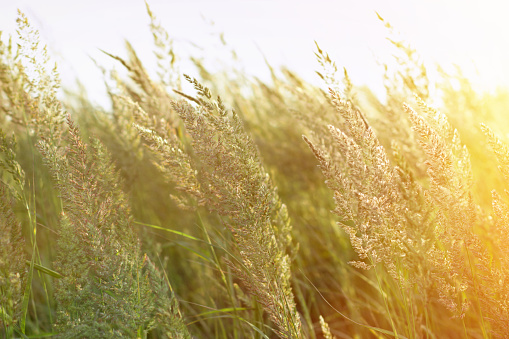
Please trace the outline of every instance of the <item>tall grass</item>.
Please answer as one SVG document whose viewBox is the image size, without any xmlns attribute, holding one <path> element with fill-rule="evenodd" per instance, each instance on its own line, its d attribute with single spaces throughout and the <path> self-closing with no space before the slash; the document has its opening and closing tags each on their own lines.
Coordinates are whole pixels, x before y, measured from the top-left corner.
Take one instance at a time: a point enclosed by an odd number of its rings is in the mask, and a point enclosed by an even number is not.
<svg viewBox="0 0 509 339">
<path fill-rule="evenodd" d="M 124 68 L 127 76 L 102 68 L 112 104 L 111 110 L 94 107 L 83 92 L 59 100 L 60 78 L 37 34 L 23 14 L 19 13 L 17 43 L 0 39 L 0 313 L 1 333 L 5 338 L 50 336 L 74 338 L 130 337 L 141 338 L 500 338 L 509 337 L 508 239 L 509 204 L 505 187 L 509 178 L 509 147 L 503 140 L 507 92 L 492 95 L 473 92 L 471 84 L 460 74 L 442 74 L 441 81 L 433 84 L 417 51 L 396 36 L 391 26 L 384 21 L 399 67 L 385 67 L 386 100 L 382 102 L 366 88 L 361 88 L 316 44 L 317 68 L 324 88 L 313 86 L 288 69 L 273 69 L 270 83 L 249 77 L 234 68 L 212 74 L 199 56 L 191 57 L 199 78 L 182 75 L 178 52 L 170 36 L 147 5 L 158 63 L 157 75 L 152 77 L 128 42 L 126 58 L 107 53 Z M 430 101 L 440 102 L 440 109 L 431 106 Z"/>
</svg>

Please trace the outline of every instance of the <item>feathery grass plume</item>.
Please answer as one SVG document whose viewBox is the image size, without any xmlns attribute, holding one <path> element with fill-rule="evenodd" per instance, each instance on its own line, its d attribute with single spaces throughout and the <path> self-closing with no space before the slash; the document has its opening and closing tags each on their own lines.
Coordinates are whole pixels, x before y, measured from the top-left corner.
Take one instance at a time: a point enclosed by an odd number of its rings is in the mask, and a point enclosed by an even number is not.
<svg viewBox="0 0 509 339">
<path fill-rule="evenodd" d="M 5 337 L 12 337 L 15 329 L 19 329 L 20 325 L 18 322 L 23 318 L 22 309 L 24 289 L 27 282 L 27 275 L 28 271 L 25 263 L 29 258 L 25 251 L 25 242 L 22 236 L 22 227 L 14 213 L 11 198 L 13 196 L 20 200 L 20 195 L 24 185 L 24 173 L 20 166 L 15 159 L 14 149 L 15 145 L 15 141 L 6 137 L 0 128 L 0 166 L 5 172 L 10 174 L 12 181 L 14 181 L 14 186 L 7 184 L 5 176 L 0 177 L 0 325 L 1 327 L 0 332 Z"/>
<path fill-rule="evenodd" d="M 124 336 L 133 337 L 143 335 L 156 326 L 167 323 L 179 325 L 172 330 L 170 326 L 165 325 L 169 337 L 190 337 L 181 319 L 174 296 L 169 294 L 169 289 L 164 287 L 165 282 L 147 258 L 142 258 L 137 238 L 132 229 L 132 219 L 126 197 L 121 189 L 120 182 L 109 155 L 98 141 L 93 141 L 88 145 L 82 141 L 77 128 L 68 116 L 68 135 L 69 147 L 65 150 L 53 148 L 43 140 L 38 144 L 61 192 L 63 204 L 62 222 L 59 241 L 59 255 L 55 264 L 64 277 L 57 282 L 56 298 L 59 305 L 57 325 L 63 337 L 91 337 Z"/>
<path fill-rule="evenodd" d="M 0 33 L 0 108 L 0 112 L 2 113 L 1 120 L 4 125 L 10 120 L 12 120 L 12 109 L 23 102 L 22 98 L 13 94 L 23 92 L 21 78 L 18 76 L 19 74 L 18 64 L 16 62 L 17 57 L 14 53 L 17 51 L 13 48 L 12 39 L 9 37 L 8 43 L 5 43 L 2 38 L 1 30 Z"/>
<path fill-rule="evenodd" d="M 474 202 L 472 194 L 473 178 L 470 166 L 470 156 L 466 147 L 461 144 L 458 132 L 451 127 L 444 115 L 419 101 L 425 119 L 406 105 L 406 109 L 412 121 L 414 131 L 418 134 L 420 142 L 428 158 L 426 163 L 430 180 L 429 197 L 437 206 L 438 231 L 441 243 L 447 250 L 449 259 L 449 271 L 455 285 L 442 280 L 443 303 L 462 317 L 470 304 L 474 305 L 478 323 L 485 338 L 490 330 L 500 331 L 500 319 L 506 319 L 501 322 L 506 324 L 507 312 L 498 302 L 499 298 L 505 303 L 507 293 L 498 277 L 505 276 L 507 267 L 494 265 L 497 255 L 490 249 L 490 245 L 480 237 L 479 232 L 482 226 L 488 225 L 487 229 L 495 228 L 491 217 L 486 216 L 482 209 Z M 466 291 L 466 296 L 458 300 L 458 294 Z M 493 136 L 486 130 L 492 144 L 495 144 Z"/>
<path fill-rule="evenodd" d="M 354 254 L 347 239 L 335 224 L 336 218 L 330 211 L 334 205 L 320 171 L 314 164 L 315 160 L 313 154 L 307 151 L 307 145 L 301 142 L 302 135 L 305 130 L 311 129 L 315 135 L 325 139 L 329 135 L 325 121 L 342 121 L 320 89 L 305 82 L 295 73 L 285 68 L 281 69 L 282 77 L 268 64 L 272 74 L 272 82 L 252 81 L 236 74 L 235 70 L 222 73 L 211 73 L 204 69 L 200 69 L 200 75 L 212 91 L 222 93 L 223 101 L 232 103 L 234 109 L 243 120 L 245 129 L 253 138 L 262 156 L 265 167 L 278 187 L 278 194 L 285 203 L 292 218 L 292 237 L 299 240 L 299 251 L 292 265 L 292 283 L 294 294 L 298 299 L 299 311 L 307 324 L 304 329 L 313 329 L 325 305 L 323 300 L 316 300 L 316 289 L 308 284 L 308 278 L 339 310 L 347 307 L 354 313 L 362 317 L 361 313 L 370 314 L 364 310 L 369 309 L 363 288 L 359 288 L 359 273 L 346 263 Z M 363 336 L 363 329 L 339 319 L 333 318 L 331 326 L 351 335 L 355 334 Z M 305 335 L 315 339 L 318 334 L 312 331 L 306 331 Z M 349 88 L 347 84 L 340 88 Z"/>
<path fill-rule="evenodd" d="M 171 169 L 177 169 L 172 180 L 177 181 L 181 175 L 177 165 L 172 158 L 177 154 L 178 160 L 182 159 L 184 172 L 196 171 L 199 184 L 188 188 L 196 196 L 211 210 L 229 218 L 227 224 L 233 234 L 241 259 L 240 263 L 229 262 L 247 291 L 256 297 L 258 302 L 263 306 L 276 326 L 276 332 L 283 338 L 302 338 L 300 321 L 294 302 L 290 284 L 290 258 L 287 252 L 292 250 L 289 218 L 285 207 L 279 200 L 276 190 L 262 164 L 255 144 L 245 132 L 241 121 L 234 111 L 228 112 L 221 99 L 213 100 L 210 90 L 197 81 L 186 76 L 198 92 L 199 98 L 188 97 L 199 107 L 192 106 L 188 101 L 172 101 L 173 107 L 182 120 L 193 142 L 193 151 L 198 163 L 189 163 L 175 139 L 169 139 L 164 136 L 171 135 L 167 130 L 161 136 L 155 131 L 139 126 L 140 132 L 147 139 L 153 150 L 160 152 L 162 159 L 171 165 Z"/>
<path fill-rule="evenodd" d="M 167 278 L 165 280 L 161 275 L 161 273 L 157 270 L 155 265 L 151 263 L 149 258 L 145 253 L 144 258 L 144 269 L 149 277 L 150 281 L 150 286 L 154 299 L 152 299 L 153 308 L 154 306 L 155 323 L 158 327 L 155 333 L 159 333 L 160 337 L 180 339 L 189 339 L 191 336 L 183 320 L 178 301 Z"/>
<path fill-rule="evenodd" d="M 329 325 L 327 323 L 322 316 L 319 316 L 319 319 L 322 332 L 325 339 L 333 339 L 335 338 L 331 333 Z"/>
<path fill-rule="evenodd" d="M 329 126 L 329 130 L 340 152 L 339 156 L 343 160 L 339 165 L 330 161 L 329 155 L 318 148 L 304 135 L 304 139 L 308 144 L 319 161 L 330 188 L 334 190 L 337 208 L 335 212 L 345 221 L 354 221 L 358 230 L 346 224 L 342 225 L 350 236 L 353 245 L 360 255 L 361 259 L 367 258 L 371 261 L 369 265 L 360 262 L 356 264 L 367 269 L 379 262 L 383 262 L 388 266 L 390 271 L 396 273 L 393 257 L 396 253 L 401 253 L 395 256 L 404 259 L 412 240 L 407 232 L 408 223 L 406 214 L 410 212 L 423 212 L 409 210 L 398 184 L 399 175 L 390 164 L 386 153 L 360 111 L 353 109 L 343 101 L 338 93 L 331 90 L 331 100 L 345 120 L 344 127 L 349 135 L 333 126 Z M 423 234 L 418 234 L 428 238 L 429 234 L 422 230 Z M 362 237 L 356 236 L 360 230 Z"/>
<path fill-rule="evenodd" d="M 181 90 L 181 83 L 180 72 L 178 66 L 178 61 L 177 54 L 175 54 L 173 41 L 170 37 L 168 33 L 158 21 L 155 15 L 150 8 L 148 2 L 145 2 L 147 11 L 150 18 L 150 29 L 152 33 L 156 49 L 154 53 L 158 60 L 157 64 L 159 69 L 158 74 L 159 78 L 163 84 Z"/>
<path fill-rule="evenodd" d="M 459 286 L 446 288 L 445 285 L 454 285 L 454 281 L 450 282 L 443 281 L 443 301 L 451 310 L 463 315 L 469 303 L 461 301 L 457 303 L 458 295 L 468 287 L 468 281 L 473 281 L 473 274 L 465 264 L 465 249 L 468 255 L 469 248 L 476 242 L 476 237 L 472 232 L 472 228 L 478 221 L 478 215 L 469 190 L 472 183 L 472 176 L 470 170 L 470 162 L 468 151 L 462 146 L 457 133 L 448 123 L 446 117 L 435 110 L 428 107 L 421 101 L 426 120 L 407 105 L 405 106 L 422 147 L 428 158 L 426 162 L 430 183 L 428 195 L 439 208 L 437 219 L 439 223 L 438 231 L 441 241 L 450 252 L 450 271 L 455 280 L 459 281 Z"/>
<path fill-rule="evenodd" d="M 331 154 L 323 150 L 304 135 L 304 139 L 318 160 L 328 186 L 333 191 L 336 204 L 335 212 L 341 219 L 340 225 L 349 236 L 352 246 L 362 260 L 351 262 L 356 267 L 366 269 L 376 268 L 378 263 L 383 263 L 383 267 L 398 284 L 402 291 L 412 291 L 408 298 L 415 298 L 408 307 L 412 308 L 426 305 L 433 296 L 434 278 L 447 273 L 443 266 L 435 265 L 446 260 L 445 254 L 440 248 L 434 233 L 433 205 L 426 201 L 424 190 L 414 178 L 397 146 L 393 145 L 398 166 L 391 165 L 388 155 L 360 110 L 353 107 L 334 90 L 330 88 L 330 100 L 344 120 L 341 130 L 331 125 L 327 126 L 339 153 Z M 416 324 L 413 330 L 406 328 L 404 323 L 396 324 L 387 305 L 388 317 L 395 332 L 408 331 L 421 335 L 425 325 L 420 323 L 424 319 L 413 319 Z"/>
<path fill-rule="evenodd" d="M 417 178 L 421 179 L 425 177 L 424 155 L 417 142 L 415 135 L 411 132 L 410 123 L 403 107 L 404 102 L 408 102 L 416 94 L 425 100 L 429 99 L 432 84 L 428 76 L 428 71 L 418 52 L 401 36 L 394 27 L 377 13 L 378 18 L 387 30 L 387 38 L 393 50 L 391 62 L 381 62 L 384 72 L 384 82 L 386 102 L 382 103 L 375 99 L 375 107 L 379 114 L 373 125 L 379 133 L 382 143 L 386 148 L 390 147 L 393 140 L 397 140 L 400 145 L 400 151 L 413 165 Z"/>
<path fill-rule="evenodd" d="M 392 85 L 400 84 L 410 93 L 414 93 L 424 100 L 428 99 L 430 91 L 430 82 L 427 73 L 428 73 L 423 61 L 417 52 L 409 43 L 405 41 L 391 24 L 385 20 L 377 13 L 378 18 L 384 25 L 388 31 L 388 35 L 387 40 L 395 47 L 397 52 L 394 56 L 399 69 L 394 73 L 395 78 L 391 81 Z M 389 66 L 385 65 L 386 69 Z"/>
<path fill-rule="evenodd" d="M 490 230 L 490 234 L 494 247 L 493 263 L 485 276 L 487 288 L 482 287 L 482 305 L 487 316 L 490 320 L 493 331 L 500 337 L 505 337 L 509 331 L 509 289 L 507 286 L 507 280 L 509 277 L 509 259 L 507 255 L 509 248 L 509 207 L 507 203 L 507 196 L 509 192 L 506 188 L 505 192 L 504 198 L 494 190 L 492 192 L 492 204 L 494 216 L 494 222 Z M 492 149 L 496 156 L 499 163 L 499 168 L 505 180 L 506 187 L 509 182 L 509 147 L 504 143 L 500 139 L 490 128 L 482 123 L 481 128 L 485 134 Z"/>
<path fill-rule="evenodd" d="M 168 122 L 172 124 L 173 128 L 178 129 L 178 121 L 175 114 L 171 108 L 170 104 L 171 98 L 165 89 L 163 84 L 157 82 L 151 79 L 141 61 L 138 57 L 134 49 L 130 43 L 126 41 L 126 47 L 128 54 L 128 59 L 126 60 L 103 51 L 107 55 L 120 62 L 126 68 L 133 83 L 127 83 L 117 76 L 113 76 L 121 95 L 129 96 L 143 107 L 146 112 L 161 118 L 165 118 Z M 114 95 L 112 92 L 110 95 Z"/>
<path fill-rule="evenodd" d="M 25 262 L 28 258 L 24 251 L 24 240 L 21 235 L 21 225 L 14 215 L 9 197 L 9 191 L 5 186 L 3 182 L 0 182 L 0 289 L 0 324 L 1 328 L 0 332 L 5 336 L 9 337 L 13 336 L 14 328 L 19 326 L 18 322 L 22 317 L 22 311 L 23 291 L 26 281 L 26 277 L 27 271 Z"/>
<path fill-rule="evenodd" d="M 28 144 L 28 152 L 22 152 L 20 158 L 34 160 L 33 145 L 33 137 L 37 134 L 53 135 L 58 133 L 59 115 L 59 102 L 54 99 L 59 80 L 56 74 L 56 69 L 49 71 L 47 66 L 48 58 L 45 48 L 39 45 L 37 30 L 32 28 L 23 13 L 19 12 L 17 22 L 20 43 L 14 49 L 11 39 L 7 45 L 0 41 L 0 94 L 1 100 L 0 111 L 6 115 L 1 118 L 7 127 L 20 136 L 23 144 Z M 17 183 L 18 189 L 13 191 L 26 213 L 23 218 L 19 216 L 26 233 L 30 235 L 31 258 L 29 262 L 29 268 L 23 297 L 22 314 L 19 320 L 20 332 L 24 334 L 32 325 L 35 317 L 36 326 L 46 327 L 46 332 L 51 325 L 52 313 L 47 313 L 38 319 L 38 306 L 45 303 L 48 308 L 51 304 L 50 289 L 47 285 L 46 277 L 34 274 L 34 267 L 43 267 L 43 259 L 39 253 L 40 246 L 36 242 L 42 237 L 37 232 L 37 218 L 42 215 L 36 213 L 36 205 L 34 181 L 30 182 L 30 193 L 23 190 L 23 178 L 14 174 L 20 167 L 12 172 Z M 34 317 L 29 312 L 29 301 L 33 307 Z M 47 109 L 49 113 L 46 117 L 42 112 Z M 52 122 L 55 128 L 47 127 Z M 30 170 L 37 171 L 34 165 Z"/>
<path fill-rule="evenodd" d="M 108 123 L 109 117 L 105 119 L 109 129 L 115 132 L 107 138 L 115 140 L 107 144 L 119 149 L 123 156 L 116 157 L 122 172 L 128 176 L 131 174 L 132 166 L 131 161 L 141 161 L 146 155 L 140 145 L 139 135 L 133 126 L 134 118 L 129 110 L 129 106 L 120 97 L 127 97 L 142 107 L 153 120 L 156 125 L 169 124 L 179 137 L 181 136 L 181 123 L 170 104 L 172 99 L 166 89 L 166 84 L 152 80 L 132 46 L 127 42 L 128 60 L 106 53 L 106 54 L 118 61 L 126 68 L 132 81 L 126 81 L 113 71 L 110 75 L 115 85 L 108 85 L 108 90 L 113 106 L 113 120 Z M 131 158 L 135 155 L 136 159 Z"/>
<path fill-rule="evenodd" d="M 55 265 L 64 277 L 56 282 L 57 291 L 55 296 L 58 306 L 56 325 L 62 337 L 106 337 L 119 335 L 133 337 L 145 336 L 148 331 L 166 321 L 165 331 L 169 337 L 190 337 L 183 323 L 171 330 L 168 324 L 182 323 L 173 294 L 161 276 L 148 260 L 143 260 L 137 237 L 132 229 L 132 219 L 127 201 L 121 189 L 121 183 L 109 155 L 98 141 L 94 140 L 88 145 L 82 141 L 78 130 L 68 115 L 67 120 L 67 132 L 62 123 L 65 112 L 56 95 L 59 83 L 56 67 L 49 73 L 46 69 L 48 60 L 45 47 L 40 50 L 37 31 L 31 28 L 25 16 L 21 12 L 18 20 L 21 42 L 20 49 L 24 59 L 18 64 L 21 76 L 26 83 L 24 90 L 25 110 L 21 110 L 22 120 L 39 141 L 38 145 L 45 161 L 54 177 L 61 194 L 62 212 L 58 253 Z M 38 57 L 42 50 L 42 58 Z"/>
<path fill-rule="evenodd" d="M 14 186 L 8 185 L 5 178 L 0 176 L 0 179 L 6 187 L 8 187 L 16 199 L 20 199 L 25 185 L 25 174 L 19 163 L 16 160 L 15 147 L 16 149 L 16 140 L 14 136 L 10 138 L 7 137 L 2 129 L 0 129 L 0 166 L 6 173 L 10 174 L 11 179 L 14 181 Z"/>
<path fill-rule="evenodd" d="M 192 209 L 196 206 L 205 204 L 205 199 L 204 194 L 200 188 L 200 183 L 190 155 L 184 151 L 184 147 L 178 136 L 174 133 L 168 124 L 162 118 L 158 120 L 149 117 L 148 115 L 139 105 L 128 98 L 123 98 L 127 104 L 131 105 L 135 118 L 138 122 L 134 124 L 140 135 L 149 142 L 149 147 L 153 152 L 154 157 L 153 162 L 169 182 L 175 182 L 177 191 L 185 194 L 179 196 L 170 195 L 179 205 L 182 209 Z M 192 197 L 193 200 L 188 200 Z"/>
<path fill-rule="evenodd" d="M 488 140 L 489 144 L 496 156 L 498 161 L 499 165 L 498 167 L 503 176 L 506 181 L 506 184 L 509 183 L 509 147 L 504 143 L 495 134 L 491 129 L 484 124 L 481 124 L 481 129 L 485 134 Z"/>
<path fill-rule="evenodd" d="M 63 108 L 61 103 L 57 98 L 56 93 L 60 85 L 60 80 L 57 68 L 55 63 L 54 68 L 49 67 L 50 60 L 48 55 L 46 46 L 41 46 L 39 39 L 39 32 L 30 25 L 26 16 L 20 11 L 18 11 L 18 36 L 20 40 L 19 51 L 20 58 L 17 64 L 18 74 L 13 74 L 13 76 L 20 76 L 23 87 L 23 95 L 19 98 L 13 97 L 13 101 L 17 99 L 20 100 L 16 106 L 16 113 L 15 120 L 20 122 L 29 127 L 29 132 L 33 135 L 45 135 L 53 140 L 59 140 L 63 129 L 64 119 L 62 114 Z"/>
<path fill-rule="evenodd" d="M 328 54 L 320 48 L 317 42 L 315 40 L 315 44 L 318 52 L 314 52 L 318 62 L 323 70 L 320 72 L 316 71 L 317 75 L 323 80 L 328 87 L 332 88 L 337 91 L 341 90 L 340 89 L 340 85 L 338 82 L 337 74 L 338 70 L 336 65 L 334 61 L 330 58 Z"/>
<path fill-rule="evenodd" d="M 476 91 L 474 82 L 464 76 L 458 66 L 453 73 L 440 70 L 442 79 L 438 88 L 441 94 L 441 110 L 447 117 L 450 123 L 457 128 L 462 137 L 462 141 L 467 147 L 472 159 L 472 172 L 476 178 L 484 178 L 474 182 L 473 193 L 476 200 L 485 210 L 489 209 L 492 201 L 491 189 L 504 185 L 503 178 L 499 175 L 495 159 L 492 152 L 486 152 L 487 144 L 478 140 L 486 140 L 485 135 L 478 126 L 483 123 L 493 126 L 504 127 L 507 123 L 505 116 L 496 113 L 503 111 L 507 105 L 507 97 L 504 91 L 488 94 L 481 94 Z M 497 133 L 503 132 L 499 130 Z"/>
<path fill-rule="evenodd" d="M 457 257 L 451 257 L 441 249 L 443 246 L 440 238 L 442 234 L 440 228 L 435 229 L 437 234 L 433 234 L 435 227 L 433 220 L 429 218 L 435 214 L 436 202 L 429 198 L 431 196 L 437 197 L 438 192 L 431 191 L 425 191 L 414 181 L 412 172 L 405 163 L 419 164 L 420 160 L 425 158 L 418 155 L 416 159 L 415 156 L 423 151 L 413 152 L 415 145 L 412 134 L 408 133 L 409 128 L 403 128 L 403 134 L 397 132 L 395 139 L 399 142 L 392 142 L 394 151 L 394 159 L 398 165 L 397 171 L 399 174 L 394 182 L 396 185 L 405 184 L 400 187 L 402 191 L 404 200 L 408 200 L 410 194 L 419 199 L 410 199 L 414 202 L 407 201 L 403 201 L 403 206 L 408 205 L 407 207 L 401 209 L 402 215 L 406 214 L 407 222 L 411 233 L 416 227 L 425 233 L 428 237 L 423 237 L 428 243 L 432 244 L 431 252 L 424 258 L 427 267 L 424 271 L 428 273 L 419 276 L 421 282 L 428 281 L 427 287 L 431 287 L 435 284 L 441 285 L 435 289 L 440 293 L 444 303 L 456 311 L 461 315 L 464 314 L 469 303 L 462 300 L 462 294 L 467 285 L 468 280 L 472 283 L 471 286 L 475 285 L 475 281 L 467 277 L 466 280 L 461 280 L 463 284 L 453 275 L 451 279 L 444 279 L 444 273 L 451 271 L 455 272 L 453 265 L 458 265 L 456 269 L 460 271 L 467 269 L 471 271 L 465 264 L 465 257 L 456 252 Z M 426 71 L 422 63 L 419 63 L 415 57 L 415 51 L 410 48 L 403 43 L 392 40 L 391 42 L 399 49 L 403 52 L 403 57 L 397 60 L 402 70 L 398 72 L 400 80 L 394 80 L 387 82 L 392 84 L 401 82 L 408 92 L 411 91 L 420 93 L 426 98 L 429 92 Z M 459 143 L 459 138 L 456 133 L 455 141 L 452 141 L 453 133 L 444 116 L 436 114 L 437 112 L 424 105 L 423 101 L 416 97 L 418 103 L 430 118 L 434 125 L 440 132 L 447 136 L 447 142 L 452 142 L 455 153 L 459 157 L 457 177 L 463 179 L 457 179 L 464 184 L 466 188 L 464 192 L 468 191 L 472 183 L 472 178 L 468 153 Z M 344 139 L 348 141 L 354 141 L 354 143 L 349 143 L 345 142 L 343 149 L 350 148 L 352 153 L 359 144 L 361 148 L 356 153 L 361 153 L 370 148 L 366 146 L 370 139 L 362 140 L 357 136 L 349 134 L 352 129 L 347 119 L 344 128 L 340 128 L 346 136 L 351 136 L 352 140 Z M 471 242 L 473 243 L 471 251 L 475 251 L 475 257 L 480 261 L 485 261 L 488 254 L 486 250 L 475 236 L 471 236 Z M 363 178 L 366 174 L 365 170 L 355 172 L 351 173 L 348 156 L 341 163 L 347 163 L 339 171 L 343 176 Z M 390 89 L 388 86 L 388 106 L 386 111 L 390 111 L 390 106 L 397 106 L 401 107 L 401 95 L 390 94 Z M 465 213 L 474 218 L 477 214 L 479 220 L 484 218 L 479 212 L 479 208 L 472 203 L 470 205 Z M 407 244 L 407 248 L 413 250 L 409 253 L 408 257 L 416 256 L 411 252 L 415 250 L 415 246 L 420 241 L 418 233 L 414 233 L 415 238 Z M 315 151 L 315 155 L 322 158 L 321 162 L 332 161 L 334 154 L 327 154 L 327 159 L 325 159 L 325 154 L 319 154 Z M 374 164 L 368 160 L 359 163 L 366 168 L 363 169 L 377 167 L 382 168 L 382 166 Z M 429 216 L 426 218 L 408 218 L 408 211 L 412 211 L 418 215 Z M 360 183 L 358 182 L 349 187 L 344 184 L 343 191 L 351 191 L 351 187 L 358 188 Z M 341 110 L 340 100 L 331 95 L 333 103 Z M 436 175 L 443 174 L 444 167 L 440 169 L 432 170 Z M 435 150 L 446 150 L 447 148 L 445 144 L 438 146 L 437 144 Z M 405 125 L 400 122 L 407 120 L 398 118 L 396 125 L 400 126 Z M 463 222 L 468 223 L 473 222 L 472 218 L 468 219 L 463 218 Z M 361 119 L 358 119 L 358 125 L 353 128 L 358 130 L 361 125 Z M 348 110 L 347 100 L 344 100 L 343 106 Z M 398 116 L 401 117 L 401 109 L 397 108 Z M 362 201 L 364 197 L 357 197 L 353 199 Z M 414 169 L 419 173 L 419 167 L 414 165 Z M 441 214 L 439 213 L 437 217 L 440 225 L 440 220 Z M 351 218 L 347 210 L 344 214 Z M 483 320 L 481 320 L 482 329 L 484 330 Z M 406 158 L 410 159 L 408 161 L 400 162 Z M 384 135 L 388 133 L 382 128 Z M 425 213 L 418 212 L 421 208 Z M 413 81 L 420 78 L 423 81 Z M 413 70 L 420 70 L 414 74 Z M 477 225 L 482 224 L 478 220 Z M 409 150 L 412 151 L 409 157 Z M 410 136 L 408 138 L 404 137 L 406 135 Z M 409 187 L 408 183 L 413 183 Z M 459 240 L 456 245 L 461 243 Z M 430 155 L 428 151 L 428 159 Z M 431 142 L 428 144 L 435 144 Z"/>
</svg>

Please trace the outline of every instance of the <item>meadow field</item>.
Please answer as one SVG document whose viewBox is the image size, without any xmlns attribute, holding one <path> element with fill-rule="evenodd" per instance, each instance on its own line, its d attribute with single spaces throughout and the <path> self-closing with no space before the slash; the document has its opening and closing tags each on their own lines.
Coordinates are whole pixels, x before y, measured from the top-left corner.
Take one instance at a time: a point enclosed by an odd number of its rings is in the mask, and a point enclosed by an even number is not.
<svg viewBox="0 0 509 339">
<path fill-rule="evenodd" d="M 106 54 L 118 63 L 116 71 L 97 64 L 103 73 L 112 109 L 95 106 L 84 91 L 61 94 L 58 68 L 36 30 L 23 13 L 19 11 L 17 37 L 0 36 L 0 335 L 5 338 L 329 338 L 509 338 L 509 117 L 509 91 L 479 92 L 460 70 L 450 72 L 428 66 L 411 44 L 398 38 L 390 24 L 379 18 L 393 49 L 394 59 L 382 66 L 386 96 L 380 99 L 366 86 L 360 86 L 316 43 L 316 70 L 323 86 L 306 83 L 295 70 L 267 65 L 273 77 L 267 82 L 234 68 L 211 72 L 206 65 L 206 54 L 191 58 L 193 70 L 185 70 L 169 34 L 147 6 L 159 70 L 152 75 L 129 42 L 123 55 Z M 431 78 L 430 71 L 441 76 Z"/>
</svg>

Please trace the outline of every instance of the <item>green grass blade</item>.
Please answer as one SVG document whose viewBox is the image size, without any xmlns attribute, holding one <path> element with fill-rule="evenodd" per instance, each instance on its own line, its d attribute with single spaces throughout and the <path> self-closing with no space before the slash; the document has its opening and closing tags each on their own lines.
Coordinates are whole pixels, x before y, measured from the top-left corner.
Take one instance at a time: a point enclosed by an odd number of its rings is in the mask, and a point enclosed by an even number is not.
<svg viewBox="0 0 509 339">
<path fill-rule="evenodd" d="M 232 307 L 228 308 L 224 308 L 216 310 L 206 312 L 196 315 L 196 317 L 199 317 L 207 315 L 221 313 L 225 313 L 237 311 L 247 310 L 250 308 L 239 308 Z"/>
<path fill-rule="evenodd" d="M 19 335 L 20 335 L 21 338 L 25 339 L 30 338 L 24 334 L 20 329 L 16 328 L 13 330 Z"/>
<path fill-rule="evenodd" d="M 34 263 L 32 267 L 43 273 L 47 274 L 56 278 L 63 278 L 63 276 L 59 273 L 55 271 L 41 265 Z M 31 262 L 27 260 L 26 263 L 29 267 L 31 263 Z"/>
<path fill-rule="evenodd" d="M 35 263 L 36 247 L 36 240 L 34 235 L 34 238 L 32 252 L 32 257 L 29 263 L 30 269 L 29 267 L 29 272 L 26 284 L 23 298 L 22 309 L 22 315 L 20 320 L 20 324 L 21 332 L 25 335 L 26 317 L 28 309 L 31 292 L 33 273 Z"/>
<path fill-rule="evenodd" d="M 136 221 L 134 221 L 134 223 L 145 226 L 160 230 L 161 230 L 179 235 L 190 239 L 198 241 L 202 241 L 202 240 L 187 234 L 182 232 L 170 229 L 155 225 L 143 223 Z"/>
</svg>

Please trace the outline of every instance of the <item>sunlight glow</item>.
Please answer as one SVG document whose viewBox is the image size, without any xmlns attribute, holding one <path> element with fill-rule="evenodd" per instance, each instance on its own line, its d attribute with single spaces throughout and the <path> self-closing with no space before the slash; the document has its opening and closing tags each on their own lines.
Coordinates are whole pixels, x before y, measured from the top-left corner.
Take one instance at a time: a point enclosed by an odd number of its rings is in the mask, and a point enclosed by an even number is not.
<svg viewBox="0 0 509 339">
<path fill-rule="evenodd" d="M 152 0 L 150 4 L 162 24 L 172 35 L 182 55 L 200 54 L 223 59 L 218 37 L 222 32 L 229 47 L 235 50 L 246 72 L 267 79 L 269 75 L 263 56 L 273 65 L 285 65 L 313 83 L 317 83 L 314 40 L 327 51 L 340 67 L 346 67 L 356 84 L 367 84 L 378 94 L 384 93 L 380 78 L 381 69 L 376 62 L 389 62 L 391 51 L 389 44 L 385 39 L 387 32 L 376 16 L 375 11 L 393 25 L 420 54 L 428 64 L 438 63 L 447 70 L 452 70 L 455 63 L 482 90 L 493 90 L 498 86 L 508 86 L 509 70 L 509 43 L 507 35 L 509 24 L 505 17 L 509 9 L 509 4 L 495 0 L 487 1 L 434 0 L 423 2 L 397 0 L 383 1 L 370 0 L 353 2 L 324 0 L 314 1 L 172 1 Z M 65 85 L 72 85 L 76 76 L 84 83 L 93 98 L 102 102 L 106 98 L 99 98 L 104 91 L 99 71 L 90 58 L 97 60 L 102 65 L 114 64 L 99 49 L 118 55 L 124 55 L 123 39 L 129 39 L 149 67 L 154 64 L 151 39 L 144 1 L 103 1 L 95 0 L 84 2 L 22 0 L 1 5 L 0 18 L 4 32 L 14 33 L 17 7 L 26 12 L 39 27 L 43 38 L 58 61 Z"/>
</svg>

